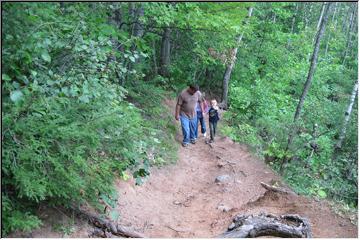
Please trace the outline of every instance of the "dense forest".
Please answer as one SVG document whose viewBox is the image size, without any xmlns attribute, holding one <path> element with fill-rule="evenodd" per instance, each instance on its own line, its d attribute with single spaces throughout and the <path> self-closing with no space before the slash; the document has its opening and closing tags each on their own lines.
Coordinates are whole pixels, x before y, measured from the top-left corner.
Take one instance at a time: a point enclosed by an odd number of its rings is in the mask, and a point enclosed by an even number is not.
<svg viewBox="0 0 360 240">
<path fill-rule="evenodd" d="M 277 171 L 296 192 L 338 202 L 350 208 L 357 208 L 358 194 L 357 92 L 358 88 L 358 21 L 357 2 L 304 2 L 260 3 L 226 2 L 217 3 L 193 2 L 119 2 L 87 3 L 65 2 L 47 3 L 41 2 L 13 3 L 2 3 L 2 131 L 2 234 L 6 235 L 15 230 L 30 230 L 42 224 L 35 211 L 39 205 L 74 207 L 86 203 L 99 208 L 103 202 L 111 205 L 116 197 L 113 183 L 116 178 L 128 179 L 130 172 L 140 185 L 149 174 L 149 168 L 175 162 L 179 143 L 175 141 L 177 129 L 173 122 L 174 114 L 162 104 L 167 99 L 175 99 L 176 95 L 190 83 L 198 84 L 207 97 L 217 98 L 225 112 L 220 129 L 221 133 L 240 143 L 249 145 L 254 153 Z"/>
</svg>

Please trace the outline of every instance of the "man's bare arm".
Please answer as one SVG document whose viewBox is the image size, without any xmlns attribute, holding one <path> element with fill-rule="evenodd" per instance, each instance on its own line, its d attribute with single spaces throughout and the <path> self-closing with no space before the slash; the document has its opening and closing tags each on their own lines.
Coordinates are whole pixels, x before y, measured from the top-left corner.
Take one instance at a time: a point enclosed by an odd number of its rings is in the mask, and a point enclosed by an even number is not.
<svg viewBox="0 0 360 240">
<path fill-rule="evenodd" d="M 180 105 L 178 104 L 176 104 L 175 115 L 175 119 L 178 120 L 179 120 L 180 110 Z"/>
</svg>

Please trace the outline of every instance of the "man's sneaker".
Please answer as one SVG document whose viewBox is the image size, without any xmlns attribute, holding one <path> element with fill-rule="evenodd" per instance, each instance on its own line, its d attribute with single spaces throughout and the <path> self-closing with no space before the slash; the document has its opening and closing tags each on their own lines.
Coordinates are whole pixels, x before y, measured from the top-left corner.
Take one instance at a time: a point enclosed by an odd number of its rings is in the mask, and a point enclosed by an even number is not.
<svg viewBox="0 0 360 240">
<path fill-rule="evenodd" d="M 215 141 L 211 139 L 209 142 L 209 143 L 213 143 Z"/>
<path fill-rule="evenodd" d="M 203 133 L 203 137 L 206 138 L 206 133 Z"/>
<path fill-rule="evenodd" d="M 197 143 L 196 142 L 195 138 L 194 140 L 191 140 L 192 145 L 193 144 Z"/>
<path fill-rule="evenodd" d="M 184 148 L 188 146 L 190 144 L 186 143 L 182 143 L 182 145 Z"/>
</svg>

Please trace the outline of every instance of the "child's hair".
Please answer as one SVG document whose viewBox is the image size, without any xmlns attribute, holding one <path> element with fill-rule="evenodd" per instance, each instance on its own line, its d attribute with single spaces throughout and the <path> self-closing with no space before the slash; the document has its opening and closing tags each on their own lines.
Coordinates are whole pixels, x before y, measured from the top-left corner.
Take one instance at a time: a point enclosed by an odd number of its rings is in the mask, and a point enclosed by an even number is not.
<svg viewBox="0 0 360 240">
<path fill-rule="evenodd" d="M 211 98 L 211 102 L 214 101 L 217 105 L 217 101 L 214 97 L 212 100 Z"/>
</svg>

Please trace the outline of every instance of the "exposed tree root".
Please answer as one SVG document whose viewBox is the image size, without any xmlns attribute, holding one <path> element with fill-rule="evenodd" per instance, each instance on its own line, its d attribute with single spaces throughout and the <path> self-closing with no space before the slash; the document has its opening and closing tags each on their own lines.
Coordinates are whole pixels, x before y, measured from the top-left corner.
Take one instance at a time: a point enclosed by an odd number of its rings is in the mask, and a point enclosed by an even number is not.
<svg viewBox="0 0 360 240">
<path fill-rule="evenodd" d="M 292 194 L 297 195 L 294 192 L 287 190 L 286 189 L 273 186 L 267 184 L 262 182 L 260 182 L 261 186 L 263 187 L 267 190 L 275 192 L 290 194 Z"/>
<path fill-rule="evenodd" d="M 266 214 L 262 213 L 258 216 L 248 215 L 238 215 L 233 219 L 233 223 L 231 224 L 226 232 L 219 236 L 221 238 L 253 238 L 261 236 L 272 236 L 290 238 L 311 238 L 312 236 L 310 225 L 309 221 L 305 218 L 303 218 L 298 215 L 284 215 L 277 217 L 271 214 Z"/>
<path fill-rule="evenodd" d="M 142 234 L 132 230 L 128 227 L 122 226 L 111 221 L 101 218 L 101 217 L 87 211 L 77 208 L 73 208 L 75 212 L 86 217 L 90 222 L 98 228 L 101 228 L 96 230 L 91 234 L 98 237 L 104 237 L 109 238 L 114 237 L 111 235 L 134 238 L 144 238 L 146 237 Z"/>
</svg>

